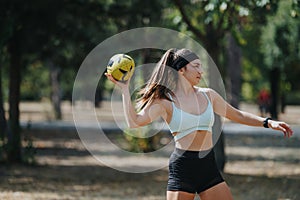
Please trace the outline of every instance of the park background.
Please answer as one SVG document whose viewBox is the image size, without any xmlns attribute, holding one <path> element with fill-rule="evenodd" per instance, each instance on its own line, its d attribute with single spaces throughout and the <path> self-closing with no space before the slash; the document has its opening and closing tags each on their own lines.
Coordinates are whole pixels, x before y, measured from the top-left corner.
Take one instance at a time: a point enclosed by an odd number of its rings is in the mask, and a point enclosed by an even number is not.
<svg viewBox="0 0 300 200">
<path fill-rule="evenodd" d="M 221 140 L 221 147 L 224 176 L 232 190 L 235 199 L 300 199 L 299 189 L 300 183 L 299 151 L 300 99 L 300 42 L 299 1 L 293 0 L 263 0 L 241 1 L 215 0 L 201 1 L 193 0 L 139 1 L 135 0 L 121 1 L 106 0 L 36 1 L 1 0 L 0 5 L 1 15 L 0 60 L 0 199 L 165 199 L 165 192 L 167 177 L 167 168 L 144 174 L 133 174 L 117 171 L 96 161 L 83 146 L 74 127 L 72 115 L 72 93 L 74 81 L 79 67 L 89 52 L 104 40 L 120 32 L 139 27 L 162 27 L 178 31 L 188 35 L 202 45 L 210 55 L 218 67 L 225 83 L 227 100 L 234 106 L 259 115 L 257 100 L 260 89 L 268 89 L 271 98 L 270 112 L 263 115 L 289 122 L 295 130 L 295 136 L 287 140 L 279 133 L 259 128 L 242 127 L 226 120 Z M 80 102 L 78 107 L 96 107 L 99 120 L 107 122 L 110 129 L 107 134 L 113 140 L 131 151 L 148 152 L 163 144 L 156 144 L 151 140 L 140 140 L 130 137 L 120 137 L 121 133 L 112 128 L 115 119 L 111 111 L 110 97 L 113 87 L 105 78 L 99 78 L 98 89 L 94 99 Z M 162 51 L 145 49 L 131 53 L 138 64 L 157 62 Z M 84 120 L 88 121 L 90 113 L 85 113 Z"/>
</svg>

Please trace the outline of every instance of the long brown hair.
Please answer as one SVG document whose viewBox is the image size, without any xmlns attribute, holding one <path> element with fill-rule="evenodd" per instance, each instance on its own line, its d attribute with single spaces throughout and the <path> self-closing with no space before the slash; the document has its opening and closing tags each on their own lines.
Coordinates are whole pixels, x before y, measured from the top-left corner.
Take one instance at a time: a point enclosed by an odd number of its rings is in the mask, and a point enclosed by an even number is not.
<svg viewBox="0 0 300 200">
<path fill-rule="evenodd" d="M 187 49 L 178 49 L 173 48 L 166 51 L 157 64 L 149 80 L 145 86 L 139 93 L 141 96 L 137 101 L 137 109 L 143 109 L 147 104 L 151 104 L 155 99 L 166 99 L 172 102 L 171 97 L 172 95 L 174 98 L 174 92 L 177 86 L 178 77 L 178 73 L 174 66 L 174 62 L 177 58 L 181 57 L 185 57 L 187 55 L 191 53 L 191 51 Z"/>
</svg>

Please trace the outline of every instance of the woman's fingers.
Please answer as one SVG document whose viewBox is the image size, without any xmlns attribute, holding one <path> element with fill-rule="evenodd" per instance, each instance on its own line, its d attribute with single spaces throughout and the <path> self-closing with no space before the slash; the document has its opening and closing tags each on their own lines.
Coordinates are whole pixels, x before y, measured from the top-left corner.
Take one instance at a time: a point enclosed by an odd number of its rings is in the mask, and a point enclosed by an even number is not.
<svg viewBox="0 0 300 200">
<path fill-rule="evenodd" d="M 283 122 L 283 123 L 280 124 L 281 126 L 285 131 L 284 134 L 285 132 L 285 137 L 286 135 L 289 139 L 293 134 L 293 131 L 289 125 Z"/>
<path fill-rule="evenodd" d="M 115 84 L 118 82 L 113 78 L 111 74 L 105 73 L 105 76 L 111 81 Z"/>
<path fill-rule="evenodd" d="M 293 131 L 290 126 L 286 123 L 284 122 L 272 121 L 271 126 L 272 129 L 282 131 L 284 133 L 284 137 L 288 137 L 289 138 L 293 135 Z"/>
<path fill-rule="evenodd" d="M 129 80 L 125 82 L 117 81 L 117 80 L 113 78 L 111 74 L 105 73 L 105 76 L 116 85 L 120 87 L 122 89 L 126 87 L 128 87 L 129 81 Z"/>
</svg>

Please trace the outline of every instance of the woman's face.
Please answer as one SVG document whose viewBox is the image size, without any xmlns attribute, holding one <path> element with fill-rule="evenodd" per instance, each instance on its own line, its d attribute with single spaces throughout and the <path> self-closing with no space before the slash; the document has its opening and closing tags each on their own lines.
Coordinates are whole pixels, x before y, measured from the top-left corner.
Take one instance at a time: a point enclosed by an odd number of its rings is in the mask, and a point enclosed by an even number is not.
<svg viewBox="0 0 300 200">
<path fill-rule="evenodd" d="M 181 72 L 184 77 L 193 85 L 197 85 L 199 82 L 201 78 L 204 71 L 203 72 L 202 64 L 200 60 L 201 59 L 197 59 L 190 62 L 190 63 L 185 66 L 187 67 L 180 69 L 182 70 Z"/>
</svg>

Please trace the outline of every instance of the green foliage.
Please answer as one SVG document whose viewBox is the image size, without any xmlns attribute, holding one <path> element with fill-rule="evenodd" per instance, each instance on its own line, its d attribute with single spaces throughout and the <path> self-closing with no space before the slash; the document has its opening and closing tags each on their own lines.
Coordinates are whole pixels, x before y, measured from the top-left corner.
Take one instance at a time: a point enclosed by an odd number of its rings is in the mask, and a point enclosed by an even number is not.
<svg viewBox="0 0 300 200">
<path fill-rule="evenodd" d="M 75 0 L 67 2 L 56 0 L 47 0 L 42 2 L 34 0 L 27 1 L 26 5 L 22 5 L 19 1 L 15 0 L 11 1 L 5 0 L 1 2 L 1 9 L 3 17 L 1 19 L 4 29 L 0 31 L 1 38 L 0 41 L 1 49 L 6 47 L 10 38 L 17 32 L 20 39 L 20 44 L 22 57 L 25 63 L 22 67 L 24 72 L 22 86 L 22 99 L 33 100 L 37 100 L 44 96 L 50 96 L 50 89 L 47 74 L 47 63 L 49 59 L 57 66 L 62 69 L 60 78 L 63 94 L 63 98 L 70 99 L 72 91 L 73 82 L 75 78 L 76 72 L 84 58 L 95 46 L 108 37 L 121 31 L 140 26 L 155 26 L 161 23 L 161 12 L 165 2 L 157 0 L 153 1 L 140 1 L 136 0 L 124 1 L 101 0 L 97 1 L 87 1 Z M 37 64 L 41 67 L 34 71 L 32 66 Z M 42 72 L 41 80 L 35 79 Z M 1 57 L 7 56 L 9 52 L 4 52 Z M 41 68 L 46 68 L 43 72 Z M 39 91 L 36 90 L 39 86 Z"/>
<path fill-rule="evenodd" d="M 264 62 L 269 68 L 276 67 L 284 68 L 290 61 L 296 59 L 300 60 L 300 54 L 298 53 L 300 48 L 299 40 L 300 36 L 299 34 L 300 24 L 299 20 L 292 16 L 297 16 L 290 10 L 292 7 L 292 1 L 280 1 L 278 5 L 278 10 L 275 15 L 268 17 L 268 24 L 262 30 L 262 35 L 261 40 L 262 44 L 261 47 L 261 51 L 264 56 Z"/>
<path fill-rule="evenodd" d="M 266 1 L 261 0 L 251 1 L 231 1 L 225 0 L 217 1 L 213 0 L 203 1 L 192 0 L 188 1 L 173 0 L 174 3 L 178 11 L 170 12 L 168 16 L 178 25 L 186 24 L 183 26 L 178 26 L 181 27 L 180 31 L 188 31 L 192 32 L 194 36 L 206 49 L 218 67 L 224 79 L 226 75 L 226 51 L 220 50 L 225 48 L 227 42 L 225 35 L 230 32 L 234 37 L 243 50 L 244 57 L 242 58 L 243 76 L 242 78 L 244 82 L 242 86 L 242 93 L 244 100 L 254 101 L 257 92 L 255 87 L 259 87 L 267 82 L 265 66 L 262 61 L 263 57 L 258 50 L 259 45 L 260 47 L 260 37 L 258 37 L 261 26 L 267 24 L 267 16 L 276 13 L 278 5 L 278 1 L 274 0 Z M 181 13 L 179 18 L 176 12 Z M 263 73 L 263 77 L 259 75 Z"/>
<path fill-rule="evenodd" d="M 128 151 L 133 152 L 139 153 L 143 152 L 145 153 L 154 151 L 162 147 L 162 144 L 160 144 L 160 139 L 162 138 L 160 133 L 157 133 L 154 135 L 151 134 L 151 130 L 153 130 L 153 127 L 149 126 L 144 126 L 146 127 L 142 127 L 133 129 L 128 129 L 124 131 L 124 137 L 125 139 L 128 143 Z"/>
<path fill-rule="evenodd" d="M 243 42 L 239 44 L 241 44 L 241 48 L 243 53 L 242 62 L 242 85 L 241 89 L 242 95 L 242 101 L 252 102 L 256 102 L 259 90 L 262 88 L 269 88 L 269 77 L 267 68 L 263 61 L 264 58 L 262 52 L 258 51 L 258 47 L 260 47 L 261 43 L 260 37 L 257 36 L 261 34 L 261 26 L 259 26 L 254 23 L 248 23 L 243 26 L 243 28 L 240 33 L 243 37 Z"/>
<path fill-rule="evenodd" d="M 290 92 L 285 94 L 285 98 L 286 98 L 285 100 L 287 105 L 299 105 L 300 99 L 300 92 L 298 91 L 293 91 L 295 92 Z"/>
<path fill-rule="evenodd" d="M 74 0 L 70 1 L 50 0 L 41 1 L 33 0 L 26 1 L 26 4 L 18 0 L 3 0 L 0 4 L 1 17 L 0 20 L 2 27 L 0 34 L 1 64 L 9 72 L 11 56 L 8 48 L 10 40 L 15 40 L 18 44 L 22 66 L 18 66 L 22 71 L 21 100 L 39 100 L 45 97 L 50 97 L 51 89 L 49 77 L 49 62 L 60 68 L 60 76 L 59 76 L 62 94 L 60 95 L 65 99 L 71 99 L 72 89 L 77 70 L 86 55 L 97 45 L 105 39 L 121 31 L 141 26 L 155 26 L 160 24 L 161 20 L 161 9 L 165 2 L 160 0 L 150 1 L 141 1 L 137 0 L 123 1 L 101 0 L 90 1 Z M 29 140 L 27 146 L 23 152 L 24 159 L 32 163 L 32 144 Z M 4 87 L 4 91 L 6 98 L 8 95 L 8 72 L 3 72 L 6 76 L 2 82 Z M 102 88 L 105 81 L 98 82 Z"/>
<path fill-rule="evenodd" d="M 296 90 L 300 89 L 299 85 L 300 85 L 299 75 L 300 73 L 300 45 L 299 41 L 300 35 L 299 7 L 300 7 L 299 1 L 286 0 L 288 1 L 279 1 L 278 6 L 277 12 L 273 15 L 268 17 L 268 22 L 266 26 L 262 28 L 261 45 L 260 51 L 263 56 L 263 61 L 269 70 L 275 67 L 280 67 L 282 74 L 280 82 L 282 86 L 281 88 L 284 95 L 288 95 L 287 99 L 287 103 L 295 104 L 295 100 L 297 97 L 293 95 Z M 292 90 L 293 94 L 289 94 Z"/>
<path fill-rule="evenodd" d="M 258 93 L 260 88 L 266 87 L 268 80 L 266 80 L 264 75 L 259 67 L 255 66 L 252 62 L 247 59 L 243 59 L 242 62 L 243 69 L 242 74 L 242 86 L 241 90 L 242 94 L 242 99 L 243 101 L 252 102 L 256 102 Z"/>
<path fill-rule="evenodd" d="M 43 98 L 48 98 L 50 93 L 50 87 L 49 72 L 43 65 L 40 61 L 36 61 L 38 62 L 33 63 L 27 67 L 23 73 L 23 77 L 21 85 L 21 99 L 23 100 L 38 101 L 42 99 Z"/>
<path fill-rule="evenodd" d="M 26 136 L 24 139 L 24 142 L 25 146 L 23 147 L 22 160 L 23 163 L 31 165 L 35 165 L 36 163 L 36 157 L 35 159 L 36 152 L 36 148 L 34 147 L 32 138 L 30 136 Z"/>
</svg>

